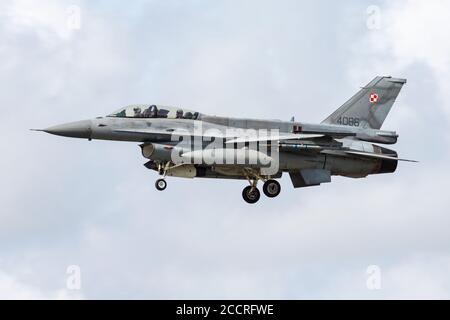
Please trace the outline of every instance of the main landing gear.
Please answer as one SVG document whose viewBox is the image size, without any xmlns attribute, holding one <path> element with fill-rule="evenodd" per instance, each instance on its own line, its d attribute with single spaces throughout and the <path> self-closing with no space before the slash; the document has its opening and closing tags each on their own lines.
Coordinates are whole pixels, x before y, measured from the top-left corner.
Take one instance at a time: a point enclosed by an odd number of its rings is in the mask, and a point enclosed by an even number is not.
<svg viewBox="0 0 450 320">
<path fill-rule="evenodd" d="M 263 192 L 268 198 L 273 198 L 279 195 L 281 190 L 281 187 L 278 181 L 271 179 L 266 176 L 264 177 L 250 169 L 245 169 L 244 174 L 248 181 L 250 185 L 244 188 L 242 192 L 242 197 L 247 203 L 252 204 L 258 202 L 261 196 L 259 189 L 257 188 L 257 184 L 259 180 L 264 181 L 263 188 Z M 171 166 L 170 162 L 165 163 L 159 163 L 157 169 L 160 175 L 164 176 L 155 182 L 155 186 L 158 191 L 164 191 L 167 187 L 167 183 L 165 179 L 168 170 L 177 166 Z"/>
<path fill-rule="evenodd" d="M 277 197 L 280 193 L 281 187 L 278 181 L 271 179 L 265 179 L 258 175 L 251 172 L 248 172 L 246 176 L 247 180 L 249 181 L 250 185 L 244 188 L 242 192 L 242 196 L 244 200 L 248 203 L 253 204 L 257 202 L 260 198 L 260 192 L 257 187 L 258 180 L 262 180 L 265 181 L 263 185 L 263 191 L 266 196 L 270 198 Z M 254 178 L 250 178 L 251 175 Z"/>
<path fill-rule="evenodd" d="M 242 192 L 243 199 L 248 203 L 253 204 L 257 202 L 260 198 L 260 192 L 255 185 L 255 187 L 252 186 L 248 186 L 244 188 Z"/>
<path fill-rule="evenodd" d="M 275 197 L 279 195 L 281 191 L 281 187 L 278 181 L 274 180 L 266 180 L 263 186 L 263 191 L 266 196 L 271 198 Z"/>
<path fill-rule="evenodd" d="M 248 203 L 253 204 L 257 202 L 260 198 L 260 192 L 256 186 L 256 179 L 252 184 L 252 185 L 245 187 L 242 192 L 242 196 L 244 200 Z M 266 182 L 265 180 L 263 187 L 263 191 L 266 196 L 270 198 L 274 198 L 280 194 L 281 188 L 280 184 L 275 180 L 267 180 Z"/>
</svg>

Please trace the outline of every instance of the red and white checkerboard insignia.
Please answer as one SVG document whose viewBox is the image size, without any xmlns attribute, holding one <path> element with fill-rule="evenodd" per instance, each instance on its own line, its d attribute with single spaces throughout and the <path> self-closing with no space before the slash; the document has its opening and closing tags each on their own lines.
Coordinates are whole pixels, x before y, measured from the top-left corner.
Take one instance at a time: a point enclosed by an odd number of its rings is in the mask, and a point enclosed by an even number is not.
<svg viewBox="0 0 450 320">
<path fill-rule="evenodd" d="M 377 103 L 379 98 L 378 94 L 374 93 L 373 92 L 370 96 L 370 102 L 374 104 L 376 104 Z"/>
</svg>

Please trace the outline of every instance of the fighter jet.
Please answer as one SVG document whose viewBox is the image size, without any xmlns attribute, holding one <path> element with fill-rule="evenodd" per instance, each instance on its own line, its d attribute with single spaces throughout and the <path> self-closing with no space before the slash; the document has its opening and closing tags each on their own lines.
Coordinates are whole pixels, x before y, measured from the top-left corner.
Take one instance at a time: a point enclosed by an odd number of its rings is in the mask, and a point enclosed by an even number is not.
<svg viewBox="0 0 450 320">
<path fill-rule="evenodd" d="M 309 187 L 331 182 L 331 176 L 341 176 L 353 178 L 363 178 L 369 175 L 395 172 L 399 161 L 415 161 L 398 158 L 397 152 L 379 145 L 396 144 L 399 135 L 394 131 L 381 130 L 382 125 L 407 79 L 377 76 L 319 124 L 311 124 L 301 121 L 264 120 L 215 116 L 175 107 L 152 104 L 137 104 L 124 107 L 106 116 L 54 126 L 38 130 L 56 135 L 75 138 L 139 142 L 143 157 L 147 159 L 144 167 L 158 172 L 162 177 L 155 182 L 156 190 L 165 190 L 167 186 L 166 177 L 237 179 L 249 182 L 242 192 L 243 199 L 252 205 L 260 199 L 260 192 L 257 186 L 260 180 L 263 184 L 262 190 L 267 197 L 272 198 L 280 195 L 281 187 L 277 179 L 288 172 L 294 188 Z"/>
</svg>

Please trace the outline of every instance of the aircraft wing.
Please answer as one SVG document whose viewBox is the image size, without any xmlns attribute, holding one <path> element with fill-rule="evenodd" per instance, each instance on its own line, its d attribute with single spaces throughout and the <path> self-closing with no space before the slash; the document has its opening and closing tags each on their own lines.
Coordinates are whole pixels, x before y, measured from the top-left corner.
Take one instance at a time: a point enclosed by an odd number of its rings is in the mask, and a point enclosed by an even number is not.
<svg viewBox="0 0 450 320">
<path fill-rule="evenodd" d="M 284 140 L 297 140 L 312 139 L 317 138 L 324 137 L 324 134 L 303 134 L 284 133 L 280 134 L 265 136 L 251 136 L 235 137 L 231 139 L 226 141 L 227 144 L 237 143 L 254 142 L 277 141 Z"/>
<path fill-rule="evenodd" d="M 150 138 L 165 138 L 169 139 L 173 135 L 177 135 L 181 136 L 186 135 L 208 137 L 213 137 L 227 139 L 226 143 L 229 144 L 235 143 L 256 142 L 272 141 L 295 140 L 307 140 L 325 137 L 341 138 L 347 136 L 354 136 L 354 133 L 331 132 L 317 133 L 282 133 L 271 135 L 252 135 L 244 134 L 240 131 L 232 132 L 227 134 L 206 134 L 202 135 L 196 134 L 192 134 L 191 132 L 182 130 L 178 131 L 175 129 L 164 130 L 152 128 L 126 128 L 124 129 L 117 129 L 113 131 L 117 132 L 135 134 L 141 134 Z"/>
<path fill-rule="evenodd" d="M 220 132 L 201 134 L 184 130 L 168 129 L 146 128 L 125 128 L 123 129 L 116 129 L 115 132 L 135 134 L 142 135 L 142 140 L 145 141 L 171 141 L 173 135 L 182 136 L 186 136 L 208 138 L 219 138 L 224 139 L 226 144 L 254 142 L 280 141 L 312 140 L 322 138 L 341 138 L 347 136 L 354 136 L 354 133 L 346 132 L 336 132 L 292 133 L 281 133 L 269 135 L 257 135 L 247 134 L 245 130 L 238 130 L 234 132 L 228 132 L 225 134 L 221 134 Z"/>
<path fill-rule="evenodd" d="M 351 136 L 355 136 L 355 133 L 347 132 L 314 132 L 309 133 L 305 132 L 306 133 L 282 133 L 273 135 L 265 136 L 245 136 L 234 138 L 225 142 L 228 144 L 233 143 L 253 142 L 276 141 L 302 140 L 308 140 L 327 137 L 332 138 L 341 138 Z"/>
</svg>

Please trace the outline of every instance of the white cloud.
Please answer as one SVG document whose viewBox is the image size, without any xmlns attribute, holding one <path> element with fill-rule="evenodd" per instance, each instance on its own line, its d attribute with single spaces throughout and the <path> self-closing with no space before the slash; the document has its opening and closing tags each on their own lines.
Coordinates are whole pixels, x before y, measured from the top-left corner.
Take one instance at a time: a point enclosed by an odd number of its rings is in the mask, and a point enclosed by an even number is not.
<svg viewBox="0 0 450 320">
<path fill-rule="evenodd" d="M 450 58 L 448 54 L 450 50 L 450 45 L 448 41 L 448 37 L 450 30 L 447 13 L 450 8 L 448 1 L 440 0 L 435 0 L 426 2 L 415 0 L 410 0 L 405 2 L 389 3 L 386 9 L 386 26 L 384 35 L 387 36 L 394 54 L 399 60 L 403 57 L 404 63 L 412 63 L 418 61 L 422 61 L 428 64 L 437 71 L 448 73 L 449 69 Z"/>
<path fill-rule="evenodd" d="M 20 32 L 27 29 L 32 30 L 37 34 L 44 43 L 51 45 L 60 40 L 69 40 L 72 34 L 69 21 L 73 13 L 70 9 L 71 7 L 61 2 L 53 1 L 48 1 L 42 5 L 30 0 L 5 1 L 2 6 L 2 15 L 9 21 L 6 27 L 9 32 Z"/>
<path fill-rule="evenodd" d="M 430 129 L 436 120 L 446 124 L 446 117 L 425 115 L 421 104 L 446 100 L 446 44 L 433 41 L 448 33 L 429 17 L 441 7 L 409 2 L 407 7 L 387 2 L 382 8 L 384 27 L 376 33 L 365 29 L 365 23 L 346 25 L 346 10 L 326 4 L 306 5 L 293 1 L 278 5 L 271 2 L 244 5 L 240 10 L 228 2 L 209 4 L 203 11 L 186 3 L 140 4 L 134 9 L 82 3 L 83 27 L 69 36 L 63 32 L 65 4 L 54 1 L 31 2 L 21 1 L 4 4 L 0 32 L 5 40 L 0 43 L 0 81 L 9 88 L 0 92 L 0 107 L 7 120 L 3 129 L 0 165 L 4 173 L 0 182 L 2 266 L 0 276 L 0 296 L 7 298 L 71 298 L 71 293 L 59 289 L 66 266 L 74 263 L 83 267 L 83 296 L 90 298 L 243 298 L 374 297 L 365 287 L 365 269 L 370 263 L 382 266 L 384 287 L 375 297 L 449 297 L 448 281 L 438 267 L 448 268 L 448 199 L 446 195 L 448 154 Z M 188 105 L 207 113 L 288 119 L 295 114 L 300 121 L 322 119 L 376 73 L 407 76 L 409 81 L 386 124 L 401 131 L 401 142 L 396 146 L 403 156 L 424 161 L 417 165 L 400 163 L 398 173 L 359 180 L 336 178 L 332 184 L 317 188 L 294 190 L 285 176 L 281 197 L 249 206 L 243 203 L 239 193 L 245 183 L 233 181 L 171 179 L 164 194 L 153 190 L 155 175 L 144 169 L 137 145 L 73 140 L 27 132 L 28 127 L 43 126 L 106 113 L 123 104 L 152 101 Z M 417 30 L 429 48 L 420 48 L 421 42 L 408 33 L 415 15 L 423 16 L 425 31 Z M 425 74 L 443 80 L 415 89 Z M 427 106 L 433 113 L 448 107 Z M 426 72 L 416 65 L 426 65 Z"/>
<path fill-rule="evenodd" d="M 450 32 L 450 26 L 447 22 L 448 18 L 447 13 L 450 9 L 450 2 L 442 0 L 423 1 L 417 0 L 409 0 L 407 1 L 384 1 L 380 7 L 381 29 L 367 30 L 360 39 L 353 44 L 352 48 L 356 61 L 351 66 L 350 70 L 352 77 L 361 81 L 370 72 L 385 75 L 412 76 L 409 80 L 416 81 L 421 80 L 423 84 L 439 88 L 438 107 L 447 112 L 447 120 L 450 119 L 450 59 L 449 55 L 450 45 L 448 39 Z M 414 70 L 419 64 L 428 67 L 432 74 L 418 74 L 422 77 L 432 77 L 427 81 L 415 78 Z M 426 94 L 433 95 L 425 88 L 420 88 L 423 90 L 419 94 Z"/>
<path fill-rule="evenodd" d="M 53 291 L 43 291 L 42 289 L 29 285 L 18 280 L 16 277 L 1 270 L 0 271 L 0 299 L 12 300 L 21 299 L 19 300 L 40 299 L 61 299 L 65 300 L 70 299 L 81 299 L 83 298 L 81 293 L 76 291 L 71 291 L 64 289 L 57 290 Z"/>
<path fill-rule="evenodd" d="M 321 288 L 320 292 L 313 292 L 320 298 L 330 299 L 334 298 L 341 299 L 448 299 L 450 296 L 450 279 L 447 271 L 450 266 L 450 255 L 429 253 L 427 254 L 414 255 L 404 258 L 398 259 L 393 263 L 384 264 L 378 265 L 380 272 L 380 288 L 375 289 L 367 287 L 366 282 L 370 275 L 366 271 L 368 266 L 361 265 L 357 268 L 342 271 L 334 275 L 330 280 L 332 282 Z"/>
</svg>

